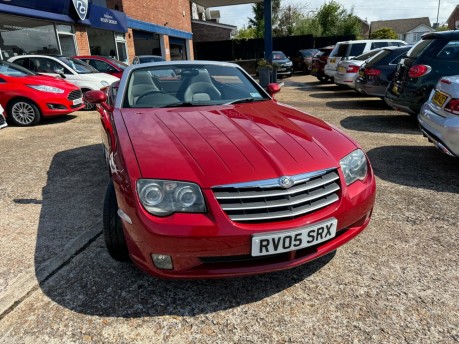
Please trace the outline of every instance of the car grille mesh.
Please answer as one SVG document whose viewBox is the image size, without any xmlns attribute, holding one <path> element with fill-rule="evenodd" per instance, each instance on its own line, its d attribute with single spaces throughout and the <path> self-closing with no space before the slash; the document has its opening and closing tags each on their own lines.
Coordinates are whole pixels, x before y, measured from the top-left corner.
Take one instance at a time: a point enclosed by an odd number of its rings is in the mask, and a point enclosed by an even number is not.
<svg viewBox="0 0 459 344">
<path fill-rule="evenodd" d="M 339 194 L 340 188 L 338 171 L 334 170 L 328 170 L 312 173 L 310 177 L 305 178 L 304 175 L 296 180 L 293 186 L 287 189 L 283 188 L 278 185 L 273 185 L 268 187 L 262 186 L 264 181 L 245 184 L 240 186 L 236 185 L 221 186 L 213 188 L 214 195 L 222 208 L 232 221 L 246 223 L 268 222 L 291 219 L 319 210 L 339 200 Z M 295 181 L 295 175 L 291 178 Z"/>
<path fill-rule="evenodd" d="M 71 101 L 77 99 L 82 98 L 83 95 L 82 94 L 81 90 L 73 90 L 75 91 L 71 91 L 68 96 L 67 99 Z"/>
</svg>

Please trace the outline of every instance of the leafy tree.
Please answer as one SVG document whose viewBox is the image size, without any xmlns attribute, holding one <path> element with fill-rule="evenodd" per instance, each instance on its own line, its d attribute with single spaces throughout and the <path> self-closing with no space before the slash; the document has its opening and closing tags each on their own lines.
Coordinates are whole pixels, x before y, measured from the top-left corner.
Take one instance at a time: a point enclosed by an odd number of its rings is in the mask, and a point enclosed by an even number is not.
<svg viewBox="0 0 459 344">
<path fill-rule="evenodd" d="M 353 34 L 357 36 L 360 34 L 361 28 L 360 20 L 353 13 L 353 9 L 349 12 L 339 3 L 333 0 L 329 2 L 325 2 L 318 11 L 316 15 L 317 20 L 321 28 L 322 36 L 345 35 Z"/>
<path fill-rule="evenodd" d="M 241 29 L 237 30 L 237 32 L 233 39 L 238 40 L 246 40 L 254 38 L 257 38 L 257 33 L 255 29 L 254 28 L 246 27 L 248 28 L 244 27 Z"/>
<path fill-rule="evenodd" d="M 383 28 L 377 30 L 372 33 L 371 32 L 370 38 L 373 39 L 398 39 L 398 36 L 396 32 L 392 29 L 387 27 L 383 27 Z"/>
<path fill-rule="evenodd" d="M 294 33 L 294 35 L 305 35 L 310 34 L 316 36 L 321 36 L 322 34 L 322 29 L 318 20 L 315 16 L 309 16 L 303 18 L 299 20 L 298 24 L 295 28 Z"/>
<path fill-rule="evenodd" d="M 305 17 L 301 10 L 299 6 L 291 5 L 286 6 L 280 9 L 279 21 L 279 25 L 273 29 L 274 36 L 279 37 L 286 36 L 290 36 L 296 34 L 301 23 L 301 20 L 305 18 Z"/>
<path fill-rule="evenodd" d="M 265 29 L 264 20 L 264 2 L 259 2 L 261 3 L 256 3 L 252 5 L 252 11 L 255 17 L 249 19 L 249 28 L 255 29 L 257 39 L 258 38 L 264 38 L 264 27 Z M 277 27 L 279 20 L 280 0 L 272 0 L 272 25 L 273 29 Z"/>
<path fill-rule="evenodd" d="M 435 29 L 435 31 L 447 31 L 451 29 L 449 29 L 447 24 L 444 24 L 440 26 Z"/>
</svg>

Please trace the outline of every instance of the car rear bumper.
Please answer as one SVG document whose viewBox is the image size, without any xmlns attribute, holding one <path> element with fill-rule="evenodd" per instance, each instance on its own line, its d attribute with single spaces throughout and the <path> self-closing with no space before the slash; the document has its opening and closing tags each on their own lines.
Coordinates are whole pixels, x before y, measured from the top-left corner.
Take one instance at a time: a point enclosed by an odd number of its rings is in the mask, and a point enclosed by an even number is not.
<svg viewBox="0 0 459 344">
<path fill-rule="evenodd" d="M 133 224 L 123 222 L 131 259 L 138 267 L 148 273 L 158 277 L 178 279 L 231 277 L 256 274 L 292 268 L 300 265 L 333 251 L 359 234 L 369 223 L 375 198 L 375 181 L 371 172 L 364 182 L 357 182 L 350 186 L 348 195 L 341 198 L 339 202 L 316 212 L 294 220 L 250 225 L 232 222 L 222 211 L 216 200 L 211 198 L 207 191 L 205 192 L 209 205 L 209 214 L 175 214 L 168 218 L 157 218 L 145 212 L 139 204 L 134 209 L 118 197 L 124 212 L 129 214 Z M 251 254 L 252 236 L 257 234 L 304 228 L 334 217 L 338 222 L 336 236 L 328 241 L 299 250 L 258 257 Z M 152 263 L 152 254 L 170 255 L 174 268 L 170 270 L 159 269 Z"/>
<path fill-rule="evenodd" d="M 430 91 L 426 89 L 426 87 L 419 88 L 413 85 L 409 85 L 405 84 L 402 91 L 398 94 L 394 92 L 391 88 L 394 83 L 390 83 L 385 94 L 384 100 L 385 100 L 387 104 L 395 110 L 404 112 L 408 113 L 412 115 L 417 115 L 420 111 L 422 105 L 428 98 Z"/>
<path fill-rule="evenodd" d="M 439 115 L 434 111 L 431 108 L 428 103 L 427 103 L 422 106 L 421 111 L 418 116 L 418 121 L 422 132 L 439 150 L 448 155 L 456 157 L 459 157 L 459 116 L 443 117 Z"/>
<path fill-rule="evenodd" d="M 337 73 L 334 78 L 334 80 L 335 84 L 349 86 L 347 87 L 355 88 L 355 81 L 356 79 L 355 74 L 349 75 L 351 74 L 339 74 Z"/>
</svg>

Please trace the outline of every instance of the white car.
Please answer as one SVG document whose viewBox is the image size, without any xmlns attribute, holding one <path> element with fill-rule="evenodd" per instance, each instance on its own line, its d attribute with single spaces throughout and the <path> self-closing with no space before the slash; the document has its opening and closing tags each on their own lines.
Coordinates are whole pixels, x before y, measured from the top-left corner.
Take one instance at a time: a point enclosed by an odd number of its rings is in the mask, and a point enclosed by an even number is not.
<svg viewBox="0 0 459 344">
<path fill-rule="evenodd" d="M 389 46 L 397 46 L 406 45 L 407 43 L 401 40 L 385 39 L 376 39 L 372 40 L 354 40 L 350 41 L 338 42 L 334 47 L 327 60 L 327 63 L 324 68 L 324 73 L 331 78 L 334 78 L 337 72 L 337 68 L 338 64 L 341 60 L 348 60 L 354 57 L 362 54 L 374 49 L 381 48 Z"/>
<path fill-rule="evenodd" d="M 61 77 L 80 88 L 84 93 L 91 90 L 99 90 L 119 80 L 119 78 L 105 73 L 101 73 L 89 65 L 82 61 L 74 58 L 59 56 L 35 55 L 22 55 L 11 58 L 7 61 L 15 63 L 27 69 L 40 74 L 44 74 L 52 76 Z M 94 105 L 85 102 L 85 109 L 89 110 L 94 109 Z"/>
<path fill-rule="evenodd" d="M 428 100 L 422 107 L 418 117 L 418 121 L 422 132 L 439 150 L 448 155 L 455 157 L 459 157 L 459 75 L 454 76 L 442 77 L 432 91 Z"/>
<path fill-rule="evenodd" d="M 4 112 L 4 110 L 2 106 L 0 104 L 0 129 L 1 129 L 7 126 L 7 123 L 3 114 Z"/>
</svg>

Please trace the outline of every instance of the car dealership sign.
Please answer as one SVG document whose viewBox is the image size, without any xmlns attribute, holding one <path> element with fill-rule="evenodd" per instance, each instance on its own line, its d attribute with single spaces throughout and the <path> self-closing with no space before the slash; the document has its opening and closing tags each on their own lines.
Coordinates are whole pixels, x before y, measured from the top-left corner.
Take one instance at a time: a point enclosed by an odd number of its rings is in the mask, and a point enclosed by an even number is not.
<svg viewBox="0 0 459 344">
<path fill-rule="evenodd" d="M 81 20 L 85 20 L 88 12 L 89 5 L 88 0 L 72 0 L 73 4 L 78 15 Z"/>
</svg>

